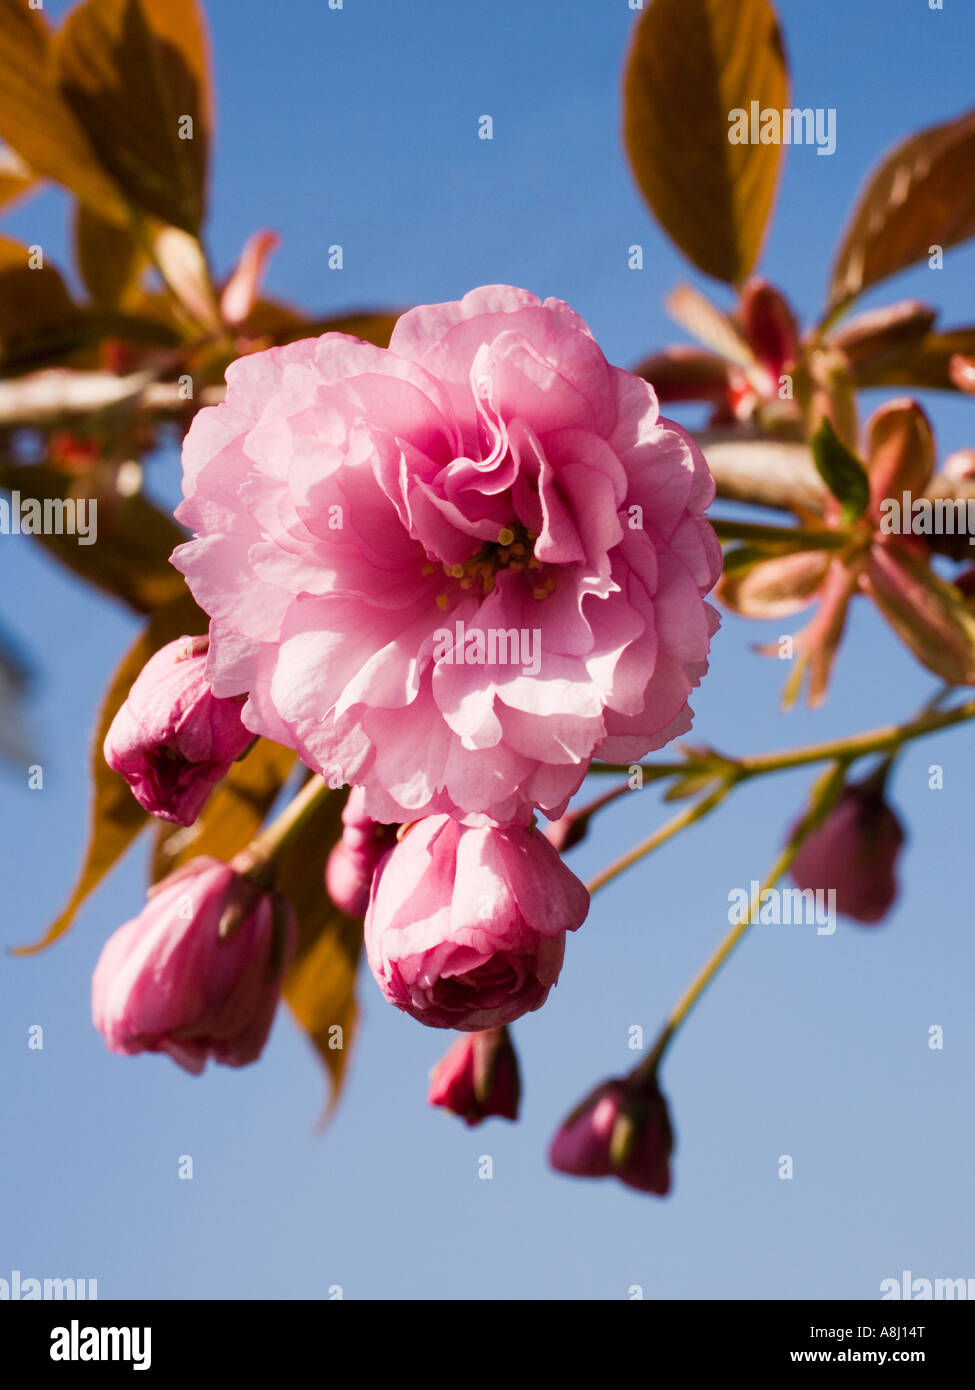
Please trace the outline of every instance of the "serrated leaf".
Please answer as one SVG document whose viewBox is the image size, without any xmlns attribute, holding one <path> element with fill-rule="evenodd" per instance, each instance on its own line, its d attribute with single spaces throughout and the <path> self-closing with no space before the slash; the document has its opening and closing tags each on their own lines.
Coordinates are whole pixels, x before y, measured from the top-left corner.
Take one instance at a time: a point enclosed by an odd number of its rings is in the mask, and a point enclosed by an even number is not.
<svg viewBox="0 0 975 1390">
<path fill-rule="evenodd" d="M 36 174 L 60 182 L 106 216 L 125 224 L 130 214 L 115 183 L 99 164 L 90 143 L 52 81 L 50 65 L 51 37 L 42 13 L 21 0 L 0 0 L 0 135 L 26 162 Z"/>
<path fill-rule="evenodd" d="M 54 69 L 61 94 L 105 168 L 135 205 L 163 221 L 195 236 L 203 218 L 210 117 L 206 35 L 197 0 L 84 0 L 68 17 L 52 41 Z M 181 131 L 191 131 L 191 138 L 181 137 Z"/>
<path fill-rule="evenodd" d="M 80 906 L 119 860 L 151 818 L 136 801 L 124 779 L 109 769 L 104 760 L 102 748 L 109 725 L 126 697 L 133 682 L 147 661 L 160 647 L 184 634 L 193 635 L 206 632 L 209 622 L 187 592 L 176 601 L 159 610 L 124 658 L 111 680 L 97 722 L 92 751 L 92 778 L 93 794 L 89 840 L 80 874 L 65 906 L 39 941 L 30 946 L 14 948 L 15 955 L 31 955 L 45 948 L 68 930 Z"/>
<path fill-rule="evenodd" d="M 927 257 L 933 244 L 946 249 L 975 235 L 975 109 L 959 117 L 921 131 L 895 147 L 870 174 L 837 253 L 830 284 L 828 314 L 833 314 L 868 287 Z"/>
<path fill-rule="evenodd" d="M 158 822 L 151 868 L 151 881 L 155 883 L 192 858 L 203 854 L 228 861 L 242 850 L 256 835 L 295 764 L 296 754 L 262 737 L 231 769 L 224 780 L 214 789 L 197 821 L 189 827 Z"/>
<path fill-rule="evenodd" d="M 345 796 L 337 792 L 326 797 L 285 850 L 278 862 L 276 886 L 293 904 L 298 918 L 299 936 L 297 952 L 284 982 L 284 996 L 295 1018 L 309 1038 L 326 1069 L 331 1084 L 330 1113 L 338 1101 L 359 1014 L 355 997 L 355 978 L 362 947 L 362 923 L 336 910 L 328 897 L 323 880 L 328 853 L 341 834 L 341 811 Z M 331 1031 L 338 1026 L 342 1031 L 340 1035 Z M 340 1036 L 342 1047 L 333 1046 Z"/>
<path fill-rule="evenodd" d="M 846 525 L 861 516 L 869 503 L 870 491 L 868 474 L 862 462 L 838 437 L 829 419 L 825 416 L 810 442 L 814 465 L 831 493 L 841 504 L 841 519 Z"/>
<path fill-rule="evenodd" d="M 664 230 L 698 268 L 728 283 L 741 284 L 757 262 L 776 188 L 782 152 L 780 144 L 731 144 L 729 112 L 751 109 L 751 103 L 781 112 L 788 104 L 788 73 L 777 16 L 769 0 L 652 0 L 636 24 L 624 74 L 624 138 L 636 182 Z"/>
</svg>

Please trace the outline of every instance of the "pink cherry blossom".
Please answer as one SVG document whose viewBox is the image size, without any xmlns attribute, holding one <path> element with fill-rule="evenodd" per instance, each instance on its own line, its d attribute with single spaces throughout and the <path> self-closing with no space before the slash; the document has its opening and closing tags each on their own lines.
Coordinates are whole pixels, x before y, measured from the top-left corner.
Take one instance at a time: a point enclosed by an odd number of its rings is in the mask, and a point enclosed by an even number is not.
<svg viewBox="0 0 975 1390">
<path fill-rule="evenodd" d="M 717 616 L 703 598 L 718 577 L 721 553 L 704 515 L 715 490 L 702 454 L 682 429 L 661 418 L 651 385 L 609 364 L 583 321 L 566 304 L 506 286 L 487 286 L 455 302 L 416 308 L 399 318 L 387 351 L 336 332 L 247 356 L 229 367 L 227 401 L 197 414 L 184 446 L 184 500 L 176 515 L 197 534 L 173 556 L 212 623 L 207 675 L 219 697 L 248 695 L 242 718 L 249 729 L 292 747 L 328 780 L 364 786 L 368 816 L 388 824 L 440 813 L 526 824 L 533 807 L 560 816 L 594 756 L 613 761 L 637 758 L 690 728 L 688 695 L 704 673 Z"/>
</svg>

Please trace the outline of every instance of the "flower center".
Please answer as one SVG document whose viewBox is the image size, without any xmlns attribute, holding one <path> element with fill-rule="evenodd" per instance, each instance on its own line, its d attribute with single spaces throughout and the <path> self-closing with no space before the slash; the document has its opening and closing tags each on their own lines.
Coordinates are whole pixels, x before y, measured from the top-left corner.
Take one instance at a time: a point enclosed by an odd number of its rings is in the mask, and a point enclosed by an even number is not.
<svg viewBox="0 0 975 1390">
<path fill-rule="evenodd" d="M 485 597 L 493 591 L 498 570 L 505 569 L 525 573 L 532 581 L 532 594 L 538 600 L 545 600 L 556 586 L 556 579 L 546 572 L 546 566 L 534 556 L 534 545 L 538 534 L 517 523 L 501 529 L 495 542 L 488 542 L 462 564 L 442 565 L 443 574 L 459 582 L 460 590 L 477 590 Z M 438 595 L 436 601 L 440 609 L 447 609 L 450 596 L 445 592 Z M 422 574 L 433 574 L 437 568 L 435 564 L 428 562 L 422 566 Z"/>
</svg>

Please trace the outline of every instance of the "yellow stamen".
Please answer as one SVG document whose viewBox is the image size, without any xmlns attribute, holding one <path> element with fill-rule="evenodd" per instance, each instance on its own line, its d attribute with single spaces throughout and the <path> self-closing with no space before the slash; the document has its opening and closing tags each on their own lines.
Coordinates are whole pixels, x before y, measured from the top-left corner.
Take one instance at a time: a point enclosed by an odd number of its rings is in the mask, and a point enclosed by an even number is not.
<svg viewBox="0 0 975 1390">
<path fill-rule="evenodd" d="M 515 539 L 515 533 L 509 528 L 505 527 L 500 530 L 497 543 L 501 546 L 506 547 L 511 545 Z"/>
</svg>

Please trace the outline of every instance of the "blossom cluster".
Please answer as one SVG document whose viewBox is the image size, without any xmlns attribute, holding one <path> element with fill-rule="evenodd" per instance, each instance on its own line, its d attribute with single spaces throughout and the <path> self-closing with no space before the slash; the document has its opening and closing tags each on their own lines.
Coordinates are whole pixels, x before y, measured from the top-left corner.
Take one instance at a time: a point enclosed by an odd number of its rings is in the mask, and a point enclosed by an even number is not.
<svg viewBox="0 0 975 1390">
<path fill-rule="evenodd" d="M 328 858 L 326 889 L 339 908 L 363 918 L 367 960 L 386 999 L 427 1025 L 496 1038 L 506 1025 L 544 1003 L 562 968 L 567 937 L 588 915 L 589 895 L 536 822 L 561 818 L 593 762 L 637 759 L 690 728 L 688 697 L 704 673 L 717 616 L 705 599 L 720 573 L 720 549 L 705 515 L 715 489 L 701 452 L 682 428 L 661 418 L 651 384 L 609 364 L 586 325 L 566 304 L 505 286 L 488 286 L 455 302 L 417 308 L 399 318 L 387 350 L 337 332 L 246 356 L 228 368 L 226 401 L 197 414 L 184 444 L 184 498 L 176 517 L 195 533 L 172 557 L 209 620 L 208 637 L 166 646 L 145 667 L 108 733 L 104 755 L 152 814 L 190 825 L 212 789 L 256 736 L 287 746 L 331 787 L 350 786 L 341 839 Z M 235 1063 L 251 1060 L 263 1041 L 294 933 L 287 906 L 241 868 L 198 860 L 158 888 L 142 915 L 111 938 L 96 972 L 96 1022 L 116 1050 L 165 1050 L 193 1070 L 206 1054 Z M 474 1096 L 474 1052 L 458 1055 L 454 1072 Z M 220 928 L 229 898 L 248 897 L 228 932 Z M 466 1118 L 511 1110 L 510 1086 L 497 1112 L 458 1102 Z M 517 634 L 533 634 L 532 665 L 519 660 Z M 478 654 L 452 651 L 454 632 Z"/>
</svg>

